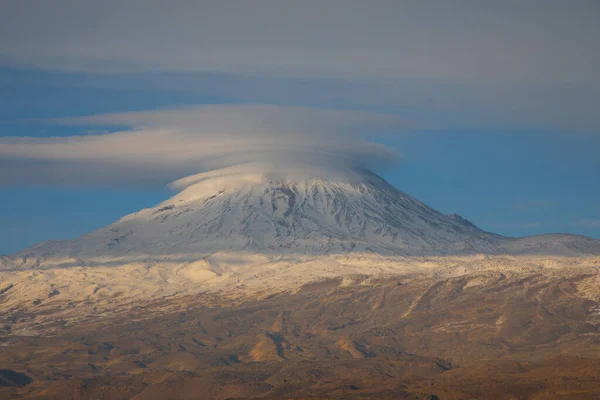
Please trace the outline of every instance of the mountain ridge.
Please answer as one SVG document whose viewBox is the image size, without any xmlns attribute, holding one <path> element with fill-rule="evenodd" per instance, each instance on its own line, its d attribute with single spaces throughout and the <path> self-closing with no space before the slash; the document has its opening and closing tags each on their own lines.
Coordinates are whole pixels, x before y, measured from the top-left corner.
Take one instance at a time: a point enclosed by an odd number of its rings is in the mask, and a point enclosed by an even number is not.
<svg viewBox="0 0 600 400">
<path fill-rule="evenodd" d="M 109 225 L 74 240 L 42 242 L 12 256 L 4 257 L 5 268 L 12 264 L 21 268 L 38 267 L 49 261 L 54 266 L 73 264 L 90 265 L 90 259 L 144 255 L 149 262 L 177 256 L 190 261 L 223 251 L 240 251 L 271 255 L 283 254 L 320 255 L 355 253 L 371 253 L 394 256 L 430 256 L 486 254 L 494 255 L 547 254 L 574 256 L 600 254 L 600 241 L 583 236 L 564 234 L 549 234 L 517 238 L 511 238 L 484 231 L 458 214 L 443 214 L 395 188 L 373 172 L 366 170 L 352 170 L 341 175 L 328 171 L 321 176 L 319 170 L 287 170 L 274 173 L 237 167 L 187 177 L 172 184 L 181 192 L 155 206 L 130 214 Z"/>
</svg>

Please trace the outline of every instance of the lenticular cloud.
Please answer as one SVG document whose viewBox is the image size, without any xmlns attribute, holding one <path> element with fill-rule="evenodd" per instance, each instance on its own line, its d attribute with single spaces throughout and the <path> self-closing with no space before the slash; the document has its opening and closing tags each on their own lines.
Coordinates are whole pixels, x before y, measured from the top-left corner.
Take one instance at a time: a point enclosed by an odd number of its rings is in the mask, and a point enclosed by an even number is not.
<svg viewBox="0 0 600 400">
<path fill-rule="evenodd" d="M 343 170 L 349 168 L 370 168 L 388 165 L 397 161 L 396 155 L 389 148 L 365 139 L 382 133 L 402 129 L 403 122 L 392 116 L 361 112 L 329 111 L 306 108 L 246 105 L 242 106 L 214 106 L 192 107 L 155 111 L 109 114 L 54 120 L 57 124 L 92 126 L 128 126 L 132 129 L 101 134 L 51 138 L 0 138 L 0 184 L 23 184 L 55 183 L 101 185 L 130 184 L 162 184 L 189 175 L 242 164 L 259 163 L 275 170 L 301 165 L 330 170 Z"/>
</svg>

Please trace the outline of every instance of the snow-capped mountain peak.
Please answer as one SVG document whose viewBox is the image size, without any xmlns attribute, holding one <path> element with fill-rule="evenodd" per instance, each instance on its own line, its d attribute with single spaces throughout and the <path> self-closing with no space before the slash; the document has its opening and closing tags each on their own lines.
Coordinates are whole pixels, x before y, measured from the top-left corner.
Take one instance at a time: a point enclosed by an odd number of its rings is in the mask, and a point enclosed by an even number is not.
<svg viewBox="0 0 600 400">
<path fill-rule="evenodd" d="M 34 265 L 52 261 L 53 265 L 95 264 L 110 260 L 158 260 L 173 259 L 191 261 L 222 251 L 255 253 L 269 255 L 285 254 L 312 255 L 362 253 L 411 256 L 484 253 L 489 254 L 517 253 L 536 250 L 535 240 L 520 241 L 485 232 L 460 216 L 443 214 L 391 186 L 382 178 L 367 170 L 350 169 L 343 171 L 302 166 L 292 166 L 275 171 L 266 165 L 245 165 L 187 177 L 171 185 L 181 191 L 161 204 L 129 215 L 112 224 L 73 241 L 42 243 L 16 255 L 22 265 Z M 598 242 L 587 238 L 591 242 L 578 247 L 583 251 L 592 252 L 597 251 Z"/>
</svg>

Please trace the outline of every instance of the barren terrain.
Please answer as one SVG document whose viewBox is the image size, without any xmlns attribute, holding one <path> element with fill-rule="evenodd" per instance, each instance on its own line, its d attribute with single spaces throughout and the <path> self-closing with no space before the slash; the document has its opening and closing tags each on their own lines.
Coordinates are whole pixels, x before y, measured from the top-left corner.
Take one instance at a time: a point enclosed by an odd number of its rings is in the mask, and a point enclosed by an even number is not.
<svg viewBox="0 0 600 400">
<path fill-rule="evenodd" d="M 0 365 L 33 379 L 24 386 L 3 386 L 2 397 L 43 398 L 163 399 L 304 398 L 390 398 L 429 399 L 543 399 L 600 398 L 600 324 L 598 258 L 578 259 L 528 259 L 475 257 L 462 259 L 413 260 L 412 267 L 396 265 L 397 275 L 384 268 L 379 275 L 356 274 L 298 280 L 299 285 L 284 291 L 275 292 L 258 277 L 236 286 L 135 297 L 126 284 L 102 295 L 99 290 L 81 298 L 69 295 L 66 271 L 54 271 L 56 293 L 31 293 L 31 304 L 10 303 L 22 281 L 2 293 L 4 332 L 0 349 Z"/>
</svg>

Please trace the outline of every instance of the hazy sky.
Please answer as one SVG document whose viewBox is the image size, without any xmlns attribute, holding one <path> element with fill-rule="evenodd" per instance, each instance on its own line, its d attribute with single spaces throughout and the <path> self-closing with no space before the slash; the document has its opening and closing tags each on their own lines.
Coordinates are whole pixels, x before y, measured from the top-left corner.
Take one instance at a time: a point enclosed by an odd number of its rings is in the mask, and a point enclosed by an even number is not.
<svg viewBox="0 0 600 400">
<path fill-rule="evenodd" d="M 11 253 L 41 240 L 71 238 L 107 224 L 122 215 L 153 204 L 169 196 L 163 185 L 182 175 L 256 158 L 287 159 L 302 154 L 313 162 L 347 160 L 376 169 L 399 188 L 445 212 L 458 212 L 485 229 L 513 236 L 560 231 L 600 237 L 600 37 L 600 1 L 339 1 L 117 1 L 5 0 L 0 3 L 0 229 L 0 253 Z"/>
</svg>

